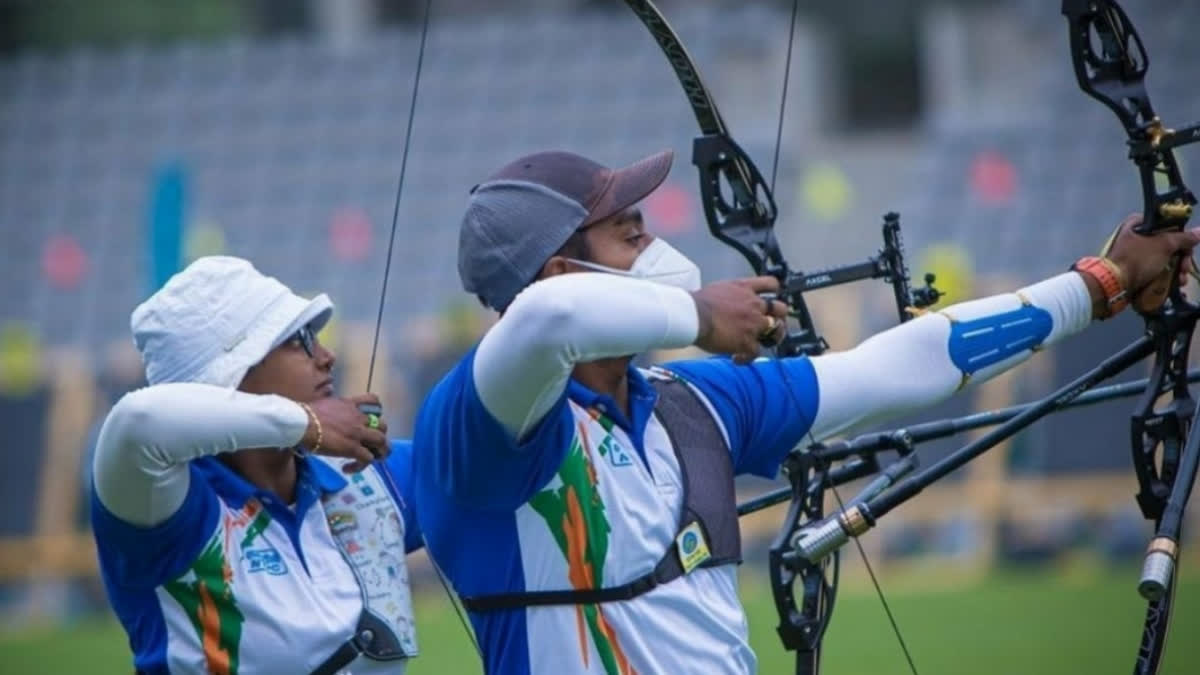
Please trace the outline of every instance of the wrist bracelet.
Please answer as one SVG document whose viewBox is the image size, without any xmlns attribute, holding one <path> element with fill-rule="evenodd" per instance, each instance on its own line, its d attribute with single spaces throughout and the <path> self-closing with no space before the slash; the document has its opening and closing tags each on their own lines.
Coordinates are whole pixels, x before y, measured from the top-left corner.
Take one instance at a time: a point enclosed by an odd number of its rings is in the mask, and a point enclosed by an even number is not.
<svg viewBox="0 0 1200 675">
<path fill-rule="evenodd" d="M 1128 289 L 1128 286 L 1124 271 L 1113 261 L 1109 258 L 1101 256 L 1099 258 L 1100 262 L 1108 268 L 1118 280 L 1121 289 Z"/>
<path fill-rule="evenodd" d="M 1128 295 L 1122 270 L 1108 258 L 1089 256 L 1080 259 L 1072 266 L 1073 270 L 1091 277 L 1099 284 L 1105 297 L 1105 304 L 1108 311 L 1104 319 L 1110 318 L 1125 308 L 1128 303 Z"/>
<path fill-rule="evenodd" d="M 309 448 L 310 452 L 316 453 L 319 452 L 323 438 L 323 431 L 321 423 L 319 419 L 315 414 L 307 403 L 300 403 L 301 406 L 305 411 L 307 415 L 316 426 L 316 440 L 312 448 Z"/>
</svg>

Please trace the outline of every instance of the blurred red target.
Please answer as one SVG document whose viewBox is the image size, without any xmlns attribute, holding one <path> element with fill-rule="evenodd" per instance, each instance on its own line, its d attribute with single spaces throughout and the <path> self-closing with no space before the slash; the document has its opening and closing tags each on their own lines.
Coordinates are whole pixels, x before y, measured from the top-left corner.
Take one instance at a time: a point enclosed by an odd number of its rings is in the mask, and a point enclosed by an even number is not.
<svg viewBox="0 0 1200 675">
<path fill-rule="evenodd" d="M 970 169 L 970 184 L 975 194 L 986 204 L 1001 205 L 1009 203 L 1015 196 L 1017 188 L 1017 172 L 1015 167 L 1007 157 L 995 151 L 982 151 L 974 157 Z"/>
<path fill-rule="evenodd" d="M 43 250 L 41 263 L 43 275 L 50 284 L 56 288 L 67 290 L 77 288 L 86 272 L 87 264 L 87 255 L 75 238 L 68 235 L 55 235 L 48 239 Z"/>
<path fill-rule="evenodd" d="M 685 233 L 692 228 L 692 200 L 687 190 L 673 183 L 666 183 L 647 197 L 643 206 L 648 226 L 654 231 L 665 235 Z"/>
<path fill-rule="evenodd" d="M 330 242 L 335 255 L 341 260 L 353 262 L 366 259 L 371 249 L 372 229 L 370 220 L 364 211 L 358 208 L 344 208 L 334 214 L 330 228 Z"/>
</svg>

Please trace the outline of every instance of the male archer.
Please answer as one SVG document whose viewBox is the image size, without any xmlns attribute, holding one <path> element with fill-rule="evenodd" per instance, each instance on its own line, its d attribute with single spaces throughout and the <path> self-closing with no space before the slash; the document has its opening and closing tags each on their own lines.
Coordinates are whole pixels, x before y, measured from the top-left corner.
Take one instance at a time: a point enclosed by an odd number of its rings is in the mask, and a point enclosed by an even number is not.
<svg viewBox="0 0 1200 675">
<path fill-rule="evenodd" d="M 472 190 L 461 226 L 457 266 L 464 287 L 502 317 L 432 391 L 417 417 L 413 456 L 415 509 L 431 555 L 446 573 L 469 611 L 488 673 L 752 673 L 756 667 L 734 573 L 741 554 L 732 478 L 742 472 L 773 478 L 789 449 L 863 424 L 927 407 L 1022 362 L 1031 354 L 1118 312 L 1130 301 L 1143 310 L 1160 305 L 1174 282 L 1170 260 L 1200 242 L 1194 231 L 1142 236 L 1131 232 L 1139 217 L 1126 218 L 1105 257 L 1082 257 L 1072 270 L 1015 291 L 949 306 L 873 336 L 851 350 L 814 357 L 755 360 L 761 342 L 781 338 L 786 308 L 759 295 L 778 291 L 778 281 L 769 276 L 701 284 L 699 268 L 670 245 L 648 233 L 636 205 L 665 180 L 673 159 L 669 150 L 616 170 L 567 152 L 540 152 L 511 162 Z M 675 362 L 647 371 L 630 366 L 637 353 L 690 345 L 730 357 Z"/>
</svg>

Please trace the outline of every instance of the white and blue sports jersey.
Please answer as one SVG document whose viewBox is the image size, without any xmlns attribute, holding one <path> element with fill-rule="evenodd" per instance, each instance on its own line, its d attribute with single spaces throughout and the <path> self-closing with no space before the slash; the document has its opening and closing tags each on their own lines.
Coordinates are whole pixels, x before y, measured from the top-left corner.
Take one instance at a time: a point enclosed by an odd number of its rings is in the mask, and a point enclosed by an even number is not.
<svg viewBox="0 0 1200 675">
<path fill-rule="evenodd" d="M 657 395 L 647 379 L 655 374 L 629 369 L 631 417 L 626 418 L 612 400 L 574 382 L 532 433 L 520 445 L 487 413 L 473 387 L 473 351 L 433 391 L 419 415 L 414 441 L 414 489 L 429 550 L 462 596 L 508 592 L 594 588 L 624 584 L 651 571 L 675 538 L 683 496 L 679 463 L 664 429 L 653 413 Z M 490 673 L 748 673 L 756 667 L 737 590 L 736 565 L 700 569 L 631 600 L 597 605 L 537 607 L 470 613 Z M 735 471 L 769 476 L 808 430 L 817 406 L 814 372 L 808 359 L 766 362 L 740 367 L 725 359 L 679 362 L 668 367 L 693 385 L 728 439 Z M 787 383 L 797 395 L 779 395 Z"/>
<path fill-rule="evenodd" d="M 383 589 L 386 605 L 406 622 L 412 618 L 404 554 L 422 545 L 411 508 L 411 444 L 394 440 L 386 466 L 394 482 L 383 480 L 377 466 L 347 477 L 338 470 L 341 463 L 314 456 L 298 457 L 295 505 L 290 506 L 246 481 L 213 456 L 189 461 L 190 483 L 184 504 L 166 521 L 145 529 L 115 517 L 93 493 L 92 520 L 103 579 L 114 610 L 128 634 L 137 673 L 216 673 L 242 675 L 310 672 L 353 635 L 363 606 L 363 590 L 334 538 L 343 525 L 353 525 L 353 506 L 369 500 L 399 517 L 399 528 L 388 526 L 388 514 L 357 532 L 348 549 L 370 551 L 374 560 L 363 570 L 380 578 L 362 581 L 370 588 Z M 404 672 L 404 661 L 372 661 L 360 656 L 348 669 L 355 675 Z"/>
</svg>

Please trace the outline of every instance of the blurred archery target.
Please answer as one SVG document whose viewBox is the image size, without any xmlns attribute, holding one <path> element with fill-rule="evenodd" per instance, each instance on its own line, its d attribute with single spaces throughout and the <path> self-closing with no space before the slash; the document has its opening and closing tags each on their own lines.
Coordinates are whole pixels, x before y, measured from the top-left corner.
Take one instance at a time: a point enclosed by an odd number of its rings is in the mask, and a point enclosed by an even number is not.
<svg viewBox="0 0 1200 675">
<path fill-rule="evenodd" d="M 219 255 L 224 254 L 226 249 L 226 241 L 223 229 L 214 223 L 206 221 L 201 221 L 188 228 L 185 238 L 184 247 L 185 264 L 190 263 L 201 257 Z"/>
<path fill-rule="evenodd" d="M 851 203 L 853 188 L 845 172 L 838 166 L 827 163 L 819 163 L 806 168 L 800 178 L 799 191 L 805 209 L 814 217 L 822 221 L 831 222 L 845 215 Z"/>
<path fill-rule="evenodd" d="M 973 285 L 976 278 L 971 257 L 965 248 L 951 243 L 943 243 L 930 246 L 923 250 L 915 264 L 910 263 L 910 272 L 916 280 L 920 279 L 927 271 L 936 275 L 935 287 L 943 293 L 937 305 L 942 307 L 973 297 Z"/>
<path fill-rule="evenodd" d="M 1011 202 L 1016 195 L 1018 183 L 1017 169 L 1007 156 L 997 151 L 983 150 L 976 154 L 971 162 L 968 174 L 969 183 L 974 195 L 986 204 L 1003 205 Z"/>
<path fill-rule="evenodd" d="M 63 290 L 74 290 L 79 284 L 87 271 L 87 254 L 73 236 L 63 234 L 50 237 L 44 246 L 41 259 L 42 274 L 53 287 Z"/>
<path fill-rule="evenodd" d="M 11 321 L 0 324 L 0 391 L 11 396 L 26 395 L 36 388 L 40 373 L 41 349 L 38 339 L 30 325 L 23 322 Z"/>
<path fill-rule="evenodd" d="M 689 231 L 694 226 L 693 199 L 688 190 L 674 183 L 666 182 L 647 197 L 643 205 L 648 226 L 651 230 L 664 235 L 680 234 Z"/>
<path fill-rule="evenodd" d="M 335 256 L 342 261 L 357 262 L 365 260 L 371 251 L 373 234 L 371 219 L 360 207 L 346 207 L 339 210 L 333 214 L 329 227 L 329 241 Z"/>
</svg>

